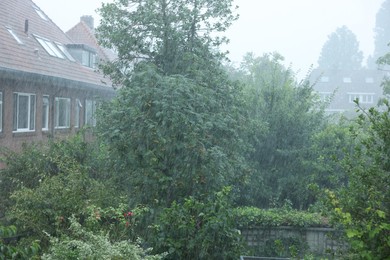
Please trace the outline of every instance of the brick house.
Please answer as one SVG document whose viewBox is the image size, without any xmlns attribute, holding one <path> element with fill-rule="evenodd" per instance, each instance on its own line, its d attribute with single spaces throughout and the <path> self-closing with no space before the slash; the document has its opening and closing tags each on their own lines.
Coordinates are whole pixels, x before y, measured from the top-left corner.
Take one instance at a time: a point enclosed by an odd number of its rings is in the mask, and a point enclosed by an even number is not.
<svg viewBox="0 0 390 260">
<path fill-rule="evenodd" d="M 343 113 L 347 115 L 353 114 L 357 107 L 353 100 L 358 99 L 361 106 L 365 108 L 376 106 L 381 98 L 383 98 L 383 91 L 381 84 L 386 74 L 386 72 L 378 70 L 370 70 L 366 69 L 358 70 L 328 70 L 316 69 L 311 72 L 310 78 L 311 82 L 314 82 L 314 91 L 316 91 L 321 100 L 329 103 L 326 109 L 326 112 L 331 113 Z"/>
<path fill-rule="evenodd" d="M 96 61 L 110 58 L 105 56 L 97 58 L 100 51 L 84 42 L 79 42 L 63 32 L 58 26 L 51 21 L 41 9 L 30 0 L 0 0 L 0 147 L 17 149 L 25 142 L 45 140 L 49 137 L 57 137 L 69 135 L 78 131 L 83 125 L 95 125 L 94 113 L 97 101 L 101 98 L 109 98 L 115 95 L 111 82 L 101 74 L 96 71 Z"/>
</svg>

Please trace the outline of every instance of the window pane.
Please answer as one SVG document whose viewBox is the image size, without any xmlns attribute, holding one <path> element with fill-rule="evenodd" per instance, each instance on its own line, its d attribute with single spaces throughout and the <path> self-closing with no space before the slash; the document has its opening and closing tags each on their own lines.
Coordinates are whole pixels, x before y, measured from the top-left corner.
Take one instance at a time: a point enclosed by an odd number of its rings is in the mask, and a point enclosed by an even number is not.
<svg viewBox="0 0 390 260">
<path fill-rule="evenodd" d="M 95 116 L 96 102 L 91 100 L 86 100 L 86 113 L 85 120 L 86 124 L 93 126 L 97 125 L 96 124 Z"/>
<path fill-rule="evenodd" d="M 75 119 L 74 117 L 75 123 L 74 121 L 75 127 L 79 127 L 80 123 L 80 117 L 81 103 L 79 99 L 76 99 L 75 110 Z"/>
<path fill-rule="evenodd" d="M 64 98 L 56 98 L 56 127 L 69 127 L 70 125 L 70 99 Z"/>
<path fill-rule="evenodd" d="M 28 98 L 30 98 L 30 115 L 29 119 L 30 121 L 29 130 L 34 130 L 35 128 L 35 95 L 32 95 Z"/>
<path fill-rule="evenodd" d="M 18 102 L 18 119 L 17 123 L 18 129 L 28 129 L 29 106 L 29 100 L 28 96 L 25 96 L 19 95 Z"/>
<path fill-rule="evenodd" d="M 3 115 L 2 100 L 2 92 L 0 92 L 0 132 L 2 132 L 2 121 Z"/>
<path fill-rule="evenodd" d="M 47 96 L 43 96 L 42 113 L 42 129 L 47 130 L 48 130 L 49 112 L 49 97 Z"/>
</svg>

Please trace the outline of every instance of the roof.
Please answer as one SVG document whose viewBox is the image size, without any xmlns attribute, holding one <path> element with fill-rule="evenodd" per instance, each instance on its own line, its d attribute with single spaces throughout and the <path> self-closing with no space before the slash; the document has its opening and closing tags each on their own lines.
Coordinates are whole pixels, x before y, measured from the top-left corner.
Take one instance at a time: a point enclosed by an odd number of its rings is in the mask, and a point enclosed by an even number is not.
<svg viewBox="0 0 390 260">
<path fill-rule="evenodd" d="M 0 70 L 9 71 L 18 71 L 42 75 L 75 81 L 111 88 L 106 82 L 111 82 L 101 74 L 95 71 L 91 68 L 86 67 L 75 61 L 73 61 L 66 57 L 61 58 L 50 55 L 38 41 L 37 36 L 54 44 L 59 44 L 65 46 L 68 44 L 75 44 L 75 42 L 60 29 L 43 11 L 30 0 L 0 0 Z M 14 37 L 14 35 L 18 38 L 20 42 Z"/>
<path fill-rule="evenodd" d="M 97 38 L 95 37 L 95 33 L 93 29 L 88 26 L 85 22 L 81 20 L 80 22 L 73 27 L 68 31 L 65 33 L 76 43 L 86 44 L 96 49 L 99 59 L 103 60 L 104 61 L 112 61 L 116 59 L 117 57 L 114 52 L 106 48 L 101 47 L 98 42 Z"/>
</svg>

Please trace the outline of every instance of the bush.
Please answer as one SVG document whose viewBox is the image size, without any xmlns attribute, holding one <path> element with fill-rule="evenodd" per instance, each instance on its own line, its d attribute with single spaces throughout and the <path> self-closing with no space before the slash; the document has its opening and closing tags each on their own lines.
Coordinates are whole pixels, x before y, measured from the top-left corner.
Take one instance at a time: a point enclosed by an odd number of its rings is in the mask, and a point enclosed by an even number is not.
<svg viewBox="0 0 390 260">
<path fill-rule="evenodd" d="M 323 217 L 318 213 L 312 213 L 305 211 L 300 211 L 286 207 L 278 208 L 265 209 L 261 209 L 254 207 L 240 207 L 233 210 L 235 220 L 239 228 L 264 227 L 290 226 L 293 227 L 321 227 L 328 226 L 327 219 Z"/>
<path fill-rule="evenodd" d="M 91 231 L 87 231 L 79 224 L 73 216 L 70 220 L 70 235 L 64 235 L 60 238 L 50 237 L 50 247 L 48 252 L 41 257 L 45 260 L 58 259 L 103 259 L 101 260 L 110 259 L 126 259 L 139 260 L 143 259 L 148 260 L 161 259 L 165 254 L 157 255 L 150 255 L 149 253 L 151 249 L 144 250 L 139 245 L 126 240 L 115 242 L 110 241 L 107 233 L 105 234 L 101 232 L 96 234 Z"/>
<path fill-rule="evenodd" d="M 183 203 L 172 203 L 171 207 L 164 210 L 159 219 L 159 225 L 153 226 L 156 233 L 154 244 L 157 252 L 168 252 L 167 259 L 237 259 L 244 251 L 244 246 L 242 238 L 238 229 L 236 229 L 228 196 L 231 188 L 225 188 L 221 191 L 216 193 L 210 198 L 203 202 L 195 199 L 191 197 L 186 199 Z"/>
</svg>

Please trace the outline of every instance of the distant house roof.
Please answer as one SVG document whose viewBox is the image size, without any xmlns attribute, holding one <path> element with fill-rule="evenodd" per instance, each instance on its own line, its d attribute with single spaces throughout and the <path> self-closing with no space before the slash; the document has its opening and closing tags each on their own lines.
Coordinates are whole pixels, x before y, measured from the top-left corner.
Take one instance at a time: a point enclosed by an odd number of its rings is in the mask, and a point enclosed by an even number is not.
<svg viewBox="0 0 390 260">
<path fill-rule="evenodd" d="M 79 23 L 77 24 L 68 31 L 66 33 L 75 43 L 88 45 L 96 49 L 99 59 L 105 61 L 114 61 L 117 57 L 113 51 L 109 49 L 101 47 L 98 42 L 97 38 L 95 37 L 94 24 L 92 16 L 82 16 Z"/>
<path fill-rule="evenodd" d="M 78 62 L 73 59 L 67 51 L 66 46 L 70 44 L 78 44 L 67 35 L 31 0 L 0 0 L 0 70 L 7 71 L 28 73 L 60 78 L 95 85 L 101 87 L 111 87 L 108 79 L 91 68 L 83 66 Z"/>
<path fill-rule="evenodd" d="M 383 71 L 363 69 L 359 70 L 330 70 L 314 69 L 310 76 L 310 81 L 314 84 L 313 88 L 319 95 L 322 101 L 330 102 L 325 110 L 331 112 L 335 112 L 356 111 L 356 105 L 354 100 L 358 99 L 361 107 L 368 108 L 376 105 L 381 98 L 383 98 L 383 90 L 381 84 L 384 78 L 387 73 Z"/>
</svg>

